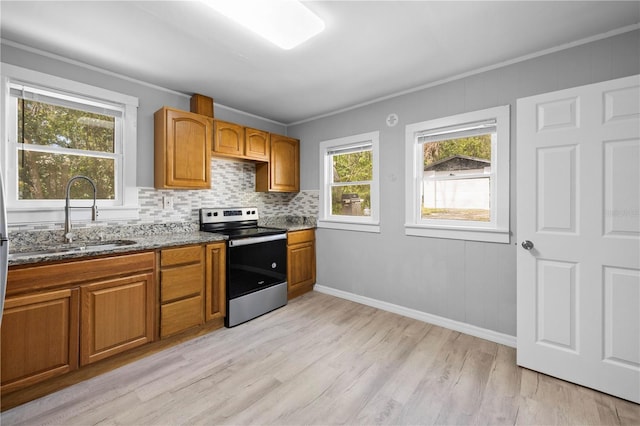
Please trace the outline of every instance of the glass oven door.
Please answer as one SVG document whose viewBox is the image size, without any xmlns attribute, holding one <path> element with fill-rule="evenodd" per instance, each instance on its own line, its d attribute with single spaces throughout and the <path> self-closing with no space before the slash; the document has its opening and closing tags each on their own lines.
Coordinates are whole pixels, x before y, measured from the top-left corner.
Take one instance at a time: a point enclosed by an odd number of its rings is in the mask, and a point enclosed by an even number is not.
<svg viewBox="0 0 640 426">
<path fill-rule="evenodd" d="M 286 234 L 283 234 L 273 241 L 268 238 L 256 238 L 257 242 L 251 242 L 252 238 L 230 241 L 227 254 L 227 299 L 233 299 L 286 281 L 287 263 Z"/>
</svg>

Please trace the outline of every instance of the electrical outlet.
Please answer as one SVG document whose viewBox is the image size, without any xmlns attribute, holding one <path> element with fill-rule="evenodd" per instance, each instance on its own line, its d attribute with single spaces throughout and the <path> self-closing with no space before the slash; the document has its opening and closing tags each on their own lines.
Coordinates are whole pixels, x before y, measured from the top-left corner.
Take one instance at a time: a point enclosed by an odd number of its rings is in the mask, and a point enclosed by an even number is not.
<svg viewBox="0 0 640 426">
<path fill-rule="evenodd" d="M 169 196 L 163 196 L 163 209 L 167 210 L 168 209 L 173 209 L 174 203 L 173 197 Z"/>
</svg>

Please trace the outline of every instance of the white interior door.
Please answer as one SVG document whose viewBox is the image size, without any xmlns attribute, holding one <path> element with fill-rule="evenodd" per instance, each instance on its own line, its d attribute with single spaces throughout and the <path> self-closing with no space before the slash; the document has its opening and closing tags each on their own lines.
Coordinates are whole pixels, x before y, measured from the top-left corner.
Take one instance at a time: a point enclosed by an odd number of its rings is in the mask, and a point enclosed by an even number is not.
<svg viewBox="0 0 640 426">
<path fill-rule="evenodd" d="M 520 245 L 517 258 L 517 361 L 519 365 L 636 402 L 640 402 L 640 75 L 521 99 L 517 102 L 517 235 Z"/>
</svg>

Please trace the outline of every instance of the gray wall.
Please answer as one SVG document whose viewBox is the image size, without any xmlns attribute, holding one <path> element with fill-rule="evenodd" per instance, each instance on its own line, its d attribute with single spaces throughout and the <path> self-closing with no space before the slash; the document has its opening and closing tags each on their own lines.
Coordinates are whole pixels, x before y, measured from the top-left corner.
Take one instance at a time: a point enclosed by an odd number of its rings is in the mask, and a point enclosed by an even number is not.
<svg viewBox="0 0 640 426">
<path fill-rule="evenodd" d="M 380 134 L 380 160 L 381 233 L 377 234 L 323 229 L 317 230 L 317 248 L 318 284 L 448 318 L 510 335 L 516 335 L 516 198 L 515 163 L 517 144 L 515 137 L 516 99 L 533 95 L 640 73 L 640 32 L 635 31 L 551 54 L 380 102 L 332 116 L 288 127 L 288 134 L 301 140 L 301 184 L 303 189 L 319 189 L 319 141 L 378 130 Z M 506 104 L 511 104 L 511 245 L 404 236 L 404 135 L 405 125 L 426 120 Z M 389 113 L 397 113 L 400 121 L 395 127 L 387 127 L 385 120 Z"/>
<path fill-rule="evenodd" d="M 154 146 L 153 113 L 163 106 L 168 106 L 188 111 L 190 107 L 190 94 L 184 94 L 103 72 L 45 56 L 4 44 L 2 44 L 0 52 L 0 61 L 49 74 L 111 90 L 139 98 L 138 120 L 137 135 L 137 169 L 136 174 L 138 187 L 154 187 Z M 242 112 L 214 105 L 214 115 L 218 118 L 276 133 L 286 134 L 286 129 L 284 125 L 242 113 Z"/>
<path fill-rule="evenodd" d="M 517 98 L 640 73 L 640 32 L 635 31 L 409 94 L 329 117 L 289 127 L 222 107 L 214 109 L 216 117 L 273 132 L 287 134 L 301 139 L 301 189 L 314 190 L 319 189 L 318 158 L 320 141 L 376 130 L 380 130 L 381 156 L 381 234 L 319 229 L 317 233 L 318 284 L 475 325 L 511 335 L 516 333 L 516 302 L 515 263 L 517 238 L 512 237 L 511 244 L 495 244 L 404 236 L 404 125 L 420 121 L 505 104 L 512 105 L 511 178 L 511 230 L 515 231 L 515 150 L 515 102 Z M 189 96 L 81 67 L 2 44 L 1 61 L 139 97 L 137 185 L 143 187 L 153 187 L 153 113 L 163 105 L 189 110 Z M 400 121 L 393 129 L 386 126 L 385 119 L 392 112 L 399 115 Z"/>
</svg>

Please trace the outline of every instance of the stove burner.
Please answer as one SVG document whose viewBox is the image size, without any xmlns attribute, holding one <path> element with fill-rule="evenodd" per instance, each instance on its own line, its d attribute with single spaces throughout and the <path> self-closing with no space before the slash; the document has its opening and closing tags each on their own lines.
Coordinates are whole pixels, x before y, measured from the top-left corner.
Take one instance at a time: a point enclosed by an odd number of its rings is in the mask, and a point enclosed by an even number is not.
<svg viewBox="0 0 640 426">
<path fill-rule="evenodd" d="M 265 227 L 258 226 L 258 213 L 255 207 L 247 208 L 230 208 L 226 209 L 216 208 L 204 208 L 200 209 L 200 230 L 206 232 L 212 232 L 221 234 L 227 236 L 230 240 L 237 239 L 282 234 L 286 233 L 285 229 Z"/>
</svg>

